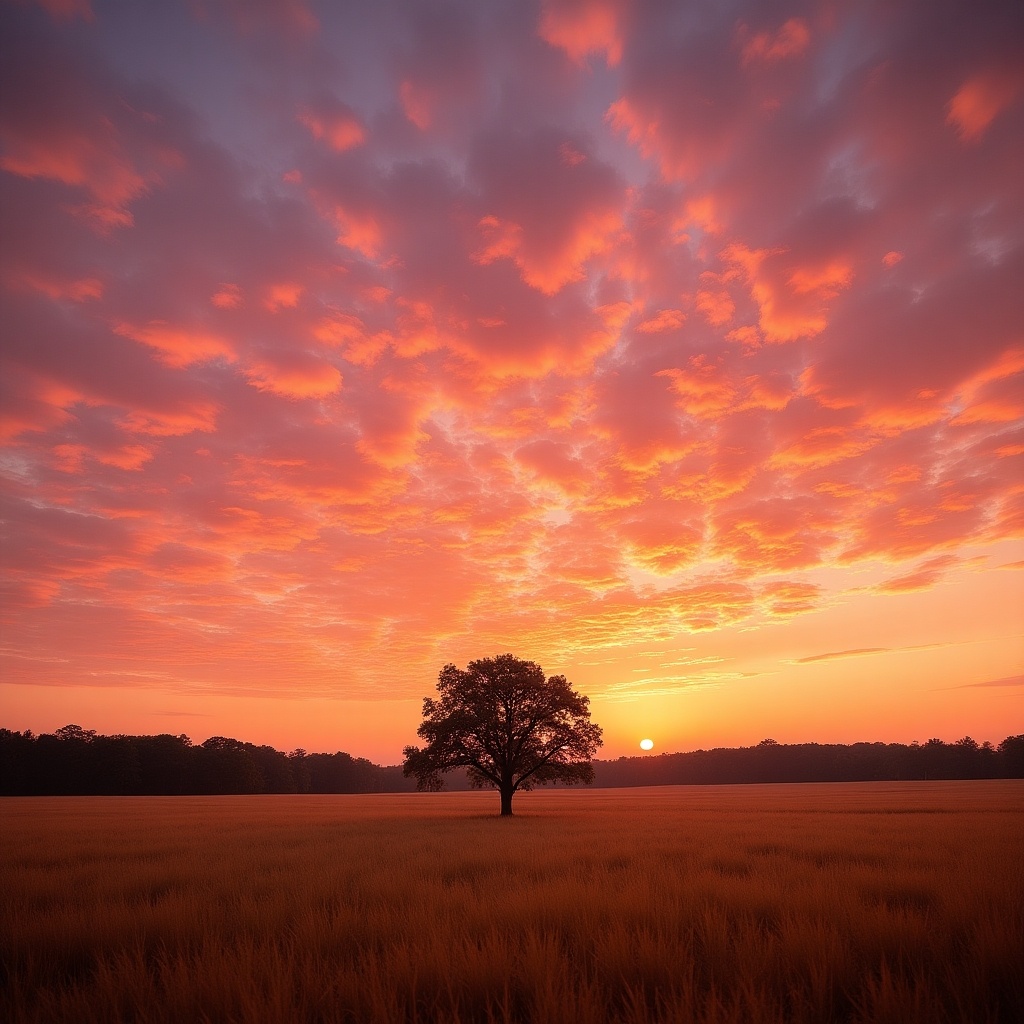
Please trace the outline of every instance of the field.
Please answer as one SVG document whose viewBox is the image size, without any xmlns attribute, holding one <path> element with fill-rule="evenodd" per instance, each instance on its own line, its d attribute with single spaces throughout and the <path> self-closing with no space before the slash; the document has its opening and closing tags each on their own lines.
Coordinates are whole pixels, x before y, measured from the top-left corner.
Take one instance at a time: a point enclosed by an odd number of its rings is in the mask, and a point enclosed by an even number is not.
<svg viewBox="0 0 1024 1024">
<path fill-rule="evenodd" d="M 987 1022 L 1024 1020 L 1024 782 L 995 781 L 542 791 L 516 796 L 515 818 L 499 819 L 496 793 L 306 797 L 14 798 L 1 801 L 0 1019 L 10 1022 L 380 1022 L 427 1021 L 636 1022 Z"/>
</svg>

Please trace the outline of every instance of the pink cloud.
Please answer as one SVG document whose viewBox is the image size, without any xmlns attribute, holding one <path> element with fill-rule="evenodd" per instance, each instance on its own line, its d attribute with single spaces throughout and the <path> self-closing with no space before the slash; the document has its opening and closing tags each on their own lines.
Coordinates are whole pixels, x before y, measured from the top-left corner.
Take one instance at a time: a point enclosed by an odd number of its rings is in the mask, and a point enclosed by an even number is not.
<svg viewBox="0 0 1024 1024">
<path fill-rule="evenodd" d="M 845 261 L 837 260 L 821 265 L 800 266 L 783 250 L 751 250 L 740 243 L 733 243 L 720 254 L 724 262 L 741 269 L 750 287 L 750 293 L 759 310 L 759 326 L 766 341 L 777 344 L 820 335 L 827 328 L 829 303 L 843 290 L 848 287 L 853 277 L 852 268 Z"/>
<path fill-rule="evenodd" d="M 744 67 L 755 64 L 764 64 L 768 65 L 798 57 L 805 52 L 810 42 L 811 34 L 806 20 L 799 18 L 791 18 L 779 27 L 775 32 L 767 31 L 752 33 L 746 25 L 741 25 L 738 35 L 741 45 L 741 61 Z"/>
<path fill-rule="evenodd" d="M 460 10 L 453 6 L 434 5 L 417 7 L 411 10 L 410 38 L 396 62 L 398 100 L 406 118 L 421 134 L 431 130 L 458 131 L 460 118 L 478 102 L 487 85 L 480 62 L 478 47 L 480 13 L 472 8 Z"/>
<path fill-rule="evenodd" d="M 974 143 L 981 139 L 991 124 L 1004 109 L 1017 101 L 1024 89 L 1024 76 L 1018 71 L 986 72 L 971 78 L 964 82 L 948 104 L 947 123 L 953 126 L 962 140 L 967 143 Z"/>
<path fill-rule="evenodd" d="M 623 44 L 621 32 L 622 6 L 612 0 L 545 0 L 537 33 L 550 45 L 561 48 L 574 62 L 581 63 L 590 53 L 602 53 L 609 67 L 615 67 L 621 60 Z"/>
<path fill-rule="evenodd" d="M 214 306 L 223 309 L 232 309 L 238 307 L 242 301 L 242 294 L 239 286 L 231 283 L 222 283 L 216 292 L 211 296 L 210 301 Z"/>
<path fill-rule="evenodd" d="M 636 330 L 641 333 L 660 333 L 665 331 L 674 330 L 682 326 L 685 320 L 685 315 L 679 309 L 664 309 L 658 311 L 655 315 L 643 321 L 637 325 Z"/>
<path fill-rule="evenodd" d="M 76 56 L 61 52 L 61 47 L 48 45 L 38 36 L 27 39 L 17 55 L 12 55 L 5 92 L 6 100 L 0 103 L 0 170 L 26 179 L 54 182 L 66 187 L 66 208 L 102 233 L 133 224 L 132 204 L 180 170 L 183 158 L 173 140 L 158 140 L 153 129 L 161 116 L 153 111 L 128 105 L 118 94 L 116 84 L 104 75 L 94 75 Z M 84 9 L 61 6 L 51 9 L 69 16 Z"/>
<path fill-rule="evenodd" d="M 170 367 L 183 368 L 197 362 L 202 362 L 217 358 L 224 358 L 232 362 L 236 357 L 233 346 L 226 338 L 199 328 L 173 325 L 163 321 L 151 321 L 146 324 L 134 325 L 122 322 L 115 325 L 115 332 L 153 349 L 160 360 Z"/>
<path fill-rule="evenodd" d="M 487 212 L 479 223 L 482 244 L 474 258 L 484 266 L 504 257 L 515 262 L 527 283 L 547 295 L 555 294 L 568 284 L 583 278 L 587 260 L 608 250 L 622 222 L 624 192 L 615 172 L 595 159 L 567 161 L 561 157 L 567 140 L 549 132 L 538 132 L 527 138 L 493 136 L 480 146 L 476 156 L 476 169 L 484 190 L 483 202 Z M 586 146 L 573 142 L 574 152 L 586 155 Z"/>
<path fill-rule="evenodd" d="M 566 443 L 547 439 L 538 439 L 516 449 L 515 457 L 520 463 L 534 472 L 539 479 L 569 493 L 579 493 L 582 489 L 585 481 L 590 475 L 582 462 L 573 452 L 571 446 Z"/>
<path fill-rule="evenodd" d="M 270 313 L 275 313 L 283 309 L 295 308 L 306 288 L 303 284 L 291 281 L 272 284 L 268 289 L 264 302 L 264 306 Z"/>
<path fill-rule="evenodd" d="M 245 375 L 251 384 L 259 390 L 271 392 L 287 398 L 322 398 L 337 392 L 342 387 L 342 374 L 330 363 L 303 355 L 292 354 L 284 357 L 280 356 L 258 359 L 245 369 Z"/>
<path fill-rule="evenodd" d="M 333 149 L 340 152 L 360 146 L 366 141 L 366 128 L 347 104 L 331 99 L 325 99 L 299 110 L 299 119 L 308 129 L 314 138 L 323 141 Z"/>
</svg>

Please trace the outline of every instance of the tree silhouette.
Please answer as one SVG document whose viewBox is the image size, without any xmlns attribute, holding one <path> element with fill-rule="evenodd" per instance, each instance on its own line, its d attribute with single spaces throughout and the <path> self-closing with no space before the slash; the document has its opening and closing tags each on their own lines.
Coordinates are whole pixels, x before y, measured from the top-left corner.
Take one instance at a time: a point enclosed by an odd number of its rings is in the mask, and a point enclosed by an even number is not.
<svg viewBox="0 0 1024 1024">
<path fill-rule="evenodd" d="M 588 783 L 594 778 L 591 761 L 602 741 L 600 727 L 590 722 L 589 699 L 576 693 L 563 675 L 546 678 L 540 665 L 506 654 L 470 662 L 465 672 L 450 663 L 439 672 L 438 699 L 426 698 L 423 703 L 423 720 L 416 733 L 427 742 L 425 747 L 406 746 L 403 774 L 416 777 L 419 789 L 438 790 L 443 787 L 443 773 L 459 767 L 467 768 L 471 784 L 478 788 L 491 787 L 499 790 L 501 816 L 511 816 L 514 793 L 551 782 Z"/>
</svg>

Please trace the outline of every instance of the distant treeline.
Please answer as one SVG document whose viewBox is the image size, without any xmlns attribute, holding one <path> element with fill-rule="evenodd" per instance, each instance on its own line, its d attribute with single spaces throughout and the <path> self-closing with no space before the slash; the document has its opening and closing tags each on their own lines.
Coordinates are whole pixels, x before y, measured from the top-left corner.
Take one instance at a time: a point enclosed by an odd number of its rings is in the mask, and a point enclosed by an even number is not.
<svg viewBox="0 0 1024 1024">
<path fill-rule="evenodd" d="M 926 743 L 780 744 L 769 738 L 752 747 L 724 748 L 595 762 L 595 786 L 607 787 L 688 784 L 820 782 L 1010 778 L 1024 778 L 1024 734 L 1005 738 L 996 748 L 989 742 L 979 744 L 968 736 L 949 744 L 939 739 L 929 739 Z"/>
<path fill-rule="evenodd" d="M 35 735 L 0 729 L 0 795 L 153 795 L 299 793 L 359 793 L 415 790 L 415 782 L 404 778 L 400 767 L 383 767 L 343 752 L 310 754 L 300 749 L 285 754 L 270 746 L 249 743 L 225 737 L 214 737 L 195 745 L 188 736 L 164 734 L 155 736 L 103 735 L 70 724 L 51 734 Z"/>
<path fill-rule="evenodd" d="M 403 777 L 400 766 L 381 766 L 343 752 L 310 754 L 300 749 L 288 753 L 221 736 L 194 745 L 187 735 L 105 736 L 70 724 L 49 735 L 0 729 L 0 795 L 142 795 L 407 792 L 415 789 L 415 781 Z M 596 787 L 616 787 L 653 785 L 1010 778 L 1024 778 L 1024 735 L 1014 735 L 995 746 L 966 737 L 951 744 L 935 738 L 923 744 L 780 744 L 768 739 L 753 747 L 725 748 L 594 762 Z M 448 789 L 468 789 L 464 772 L 448 776 Z"/>
</svg>

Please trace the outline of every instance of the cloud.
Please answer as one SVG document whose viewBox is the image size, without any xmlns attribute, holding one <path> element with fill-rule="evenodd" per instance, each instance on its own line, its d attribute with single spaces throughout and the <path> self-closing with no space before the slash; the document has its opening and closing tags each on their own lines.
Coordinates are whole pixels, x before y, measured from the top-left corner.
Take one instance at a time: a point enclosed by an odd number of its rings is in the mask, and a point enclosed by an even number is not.
<svg viewBox="0 0 1024 1024">
<path fill-rule="evenodd" d="M 1024 77 L 1019 70 L 987 71 L 973 77 L 963 83 L 949 102 L 947 122 L 954 127 L 962 140 L 967 144 L 979 141 L 1002 110 L 1017 101 L 1024 89 Z"/>
<path fill-rule="evenodd" d="M 582 279 L 587 260 L 609 249 L 613 235 L 621 226 L 625 191 L 615 171 L 595 158 L 583 140 L 566 137 L 550 131 L 537 131 L 528 136 L 495 135 L 480 142 L 475 155 L 474 167 L 483 189 L 485 214 L 478 223 L 481 243 L 473 258 L 483 266 L 500 259 L 510 259 L 519 267 L 525 282 L 547 295 L 554 295 L 570 282 Z M 566 143 L 572 145 L 573 159 L 566 159 Z"/>
<path fill-rule="evenodd" d="M 173 325 L 163 321 L 151 321 L 147 324 L 137 325 L 117 323 L 114 328 L 115 332 L 149 347 L 155 351 L 160 361 L 173 368 L 183 368 L 195 363 L 222 357 L 230 361 L 236 358 L 230 342 L 224 338 L 200 328 Z"/>
<path fill-rule="evenodd" d="M 892 653 L 892 648 L 858 648 L 834 652 L 829 652 L 803 657 L 795 660 L 793 664 L 806 664 L 816 662 L 874 655 L 888 653 Z"/>
<path fill-rule="evenodd" d="M 741 24 L 738 35 L 741 47 L 741 62 L 745 67 L 754 64 L 762 64 L 769 65 L 798 57 L 805 52 L 810 41 L 810 31 L 806 20 L 799 18 L 790 18 L 775 31 L 762 31 L 754 34 L 745 24 Z"/>
<path fill-rule="evenodd" d="M 315 139 L 322 141 L 336 151 L 341 152 L 362 145 L 366 140 L 366 128 L 351 108 L 346 104 L 331 97 L 325 97 L 300 109 L 298 118 L 307 128 Z"/>
<path fill-rule="evenodd" d="M 1024 112 L 1009 4 L 930 16 L 916 5 L 771 9 L 748 2 L 688 8 L 591 0 L 522 4 L 373 4 L 356 19 L 329 4 L 204 2 L 116 17 L 84 4 L 7 5 L 0 68 L 0 282 L 5 316 L 0 371 L 7 619 L 15 681 L 140 687 L 156 671 L 181 693 L 313 693 L 374 699 L 419 693 L 438 665 L 494 646 L 561 663 L 609 651 L 618 659 L 728 636 L 755 656 L 799 631 L 805 663 L 923 648 L 895 627 L 884 648 L 850 648 L 817 631 L 832 609 L 895 595 L 951 644 L 967 629 L 945 604 L 964 586 L 994 620 L 1004 613 L 1023 528 L 1018 466 L 1024 453 L 1019 287 L 1024 265 L 1020 162 Z M 674 699 L 690 686 L 735 683 L 731 670 L 654 664 L 644 693 Z M 44 635 L 61 663 L 38 661 Z M 586 678 L 608 685 L 611 666 Z"/>
<path fill-rule="evenodd" d="M 660 333 L 664 331 L 673 330 L 683 325 L 686 316 L 678 309 L 664 309 L 659 311 L 653 316 L 637 325 L 636 330 L 641 333 Z"/>
<path fill-rule="evenodd" d="M 292 356 L 283 361 L 279 358 L 255 362 L 245 370 L 246 376 L 256 389 L 269 391 L 290 398 L 322 398 L 336 392 L 342 385 L 343 378 L 338 369 L 329 363 L 313 358 Z"/>
<path fill-rule="evenodd" d="M 590 53 L 601 53 L 609 66 L 614 67 L 621 61 L 623 42 L 621 35 L 622 6 L 612 0 L 545 0 L 537 33 L 547 42 L 563 50 L 574 62 L 581 63 Z"/>
<path fill-rule="evenodd" d="M 1017 675 L 967 684 L 956 688 L 997 687 L 1017 687 L 1024 686 L 1024 674 Z"/>
<path fill-rule="evenodd" d="M 947 570 L 957 565 L 960 560 L 954 555 L 941 555 L 927 560 L 913 571 L 889 579 L 878 585 L 878 590 L 884 592 L 906 592 L 916 590 L 927 589 L 943 578 Z"/>
</svg>

